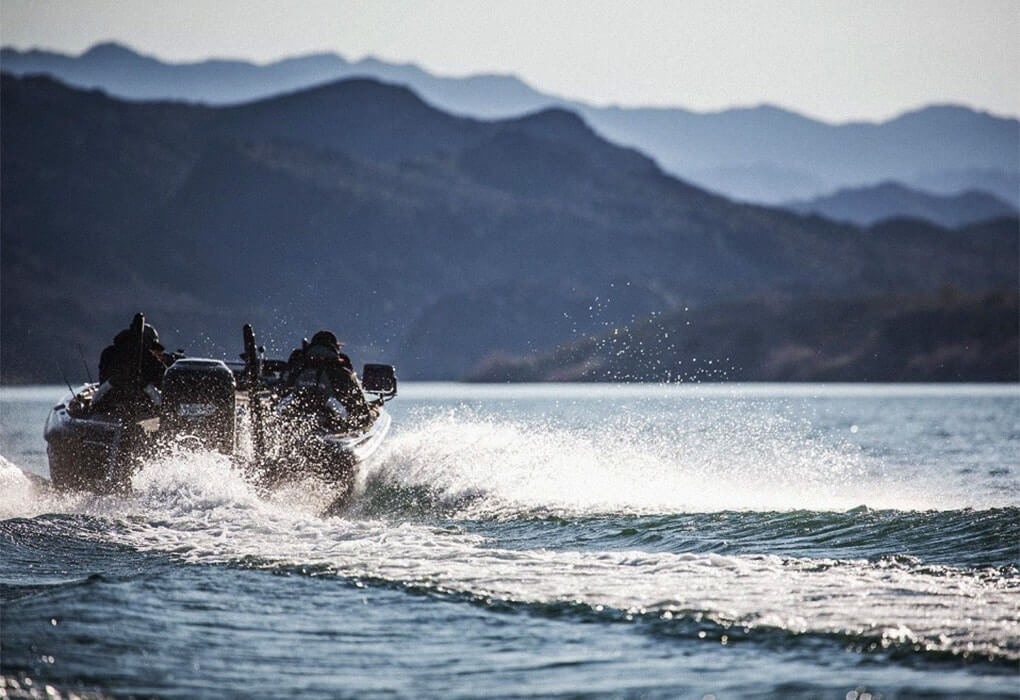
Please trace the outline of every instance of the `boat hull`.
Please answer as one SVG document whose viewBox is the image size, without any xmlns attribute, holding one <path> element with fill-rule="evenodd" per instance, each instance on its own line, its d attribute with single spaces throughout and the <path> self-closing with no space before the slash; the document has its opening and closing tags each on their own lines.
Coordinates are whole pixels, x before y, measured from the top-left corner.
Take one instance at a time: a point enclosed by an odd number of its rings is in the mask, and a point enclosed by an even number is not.
<svg viewBox="0 0 1020 700">
<path fill-rule="evenodd" d="M 129 417 L 112 413 L 89 413 L 81 409 L 79 398 L 95 391 L 95 385 L 86 385 L 63 400 L 50 411 L 44 430 L 52 485 L 59 489 L 90 491 L 104 493 L 129 490 L 132 475 L 143 458 L 157 450 L 160 443 L 178 437 L 180 423 L 160 416 Z M 391 422 L 390 414 L 380 409 L 378 417 L 366 430 L 348 435 L 294 431 L 291 424 L 280 423 L 272 426 L 276 438 L 267 447 L 267 454 L 243 457 L 236 448 L 240 436 L 227 446 L 221 440 L 207 444 L 209 448 L 233 455 L 262 485 L 271 487 L 282 482 L 314 477 L 329 484 L 341 496 L 352 491 L 358 465 L 375 453 L 388 433 Z M 243 410 L 248 398 L 240 395 L 236 405 Z M 196 439 L 196 445 L 209 442 Z"/>
<path fill-rule="evenodd" d="M 147 442 L 146 433 L 152 429 L 151 419 L 134 420 L 127 416 L 110 413 L 86 414 L 74 406 L 76 398 L 94 391 L 96 385 L 87 385 L 77 392 L 70 394 L 50 411 L 44 430 L 52 485 L 60 489 L 87 490 L 101 492 L 122 490 L 129 482 L 133 464 Z"/>
<path fill-rule="evenodd" d="M 303 430 L 292 421 L 283 421 L 274 426 L 277 432 L 274 439 L 269 440 L 267 454 L 256 460 L 254 467 L 260 484 L 271 489 L 288 482 L 295 482 L 311 479 L 327 484 L 334 493 L 336 502 L 345 502 L 352 494 L 359 465 L 373 455 L 382 444 L 390 429 L 391 418 L 385 410 L 380 410 L 375 420 L 366 430 L 351 434 L 336 434 Z"/>
</svg>

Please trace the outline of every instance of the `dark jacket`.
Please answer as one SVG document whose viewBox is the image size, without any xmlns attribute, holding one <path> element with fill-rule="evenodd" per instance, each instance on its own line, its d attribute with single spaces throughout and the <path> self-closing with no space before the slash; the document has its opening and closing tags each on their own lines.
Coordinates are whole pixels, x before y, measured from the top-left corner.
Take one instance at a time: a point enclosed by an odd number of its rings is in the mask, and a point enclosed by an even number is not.
<svg viewBox="0 0 1020 700">
<path fill-rule="evenodd" d="M 299 354 L 293 353 L 290 359 L 289 382 L 295 391 L 316 391 L 337 398 L 347 411 L 352 427 L 364 427 L 372 422 L 373 413 L 364 396 L 362 388 L 349 358 L 337 349 L 325 345 L 311 344 Z"/>
<path fill-rule="evenodd" d="M 99 383 L 109 381 L 111 385 L 118 389 L 141 388 L 151 384 L 160 389 L 166 364 L 160 352 L 153 349 L 140 350 L 138 343 L 132 339 L 126 338 L 121 334 L 115 339 L 114 343 L 103 350 L 99 363 Z M 134 374 L 138 368 L 139 356 L 141 360 L 140 373 Z"/>
</svg>

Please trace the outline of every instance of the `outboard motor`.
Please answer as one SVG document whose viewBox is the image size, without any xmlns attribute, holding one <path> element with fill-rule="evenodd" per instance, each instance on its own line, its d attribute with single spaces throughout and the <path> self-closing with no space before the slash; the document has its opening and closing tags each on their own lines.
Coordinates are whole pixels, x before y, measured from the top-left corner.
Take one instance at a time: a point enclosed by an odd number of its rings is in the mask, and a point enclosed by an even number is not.
<svg viewBox="0 0 1020 700">
<path fill-rule="evenodd" d="M 223 361 L 212 359 L 187 358 L 178 360 L 166 370 L 163 379 L 163 388 L 160 421 L 160 432 L 173 436 L 192 436 L 200 440 L 203 446 L 229 455 L 233 452 L 235 433 L 236 384 L 233 374 Z"/>
</svg>

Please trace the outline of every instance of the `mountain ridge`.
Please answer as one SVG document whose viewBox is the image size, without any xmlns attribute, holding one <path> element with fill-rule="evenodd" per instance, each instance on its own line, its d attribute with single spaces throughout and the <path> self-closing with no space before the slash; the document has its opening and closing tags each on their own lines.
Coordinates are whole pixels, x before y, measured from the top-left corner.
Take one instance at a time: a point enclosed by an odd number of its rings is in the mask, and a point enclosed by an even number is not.
<svg viewBox="0 0 1020 700">
<path fill-rule="evenodd" d="M 994 196 L 977 190 L 970 190 L 954 195 L 938 195 L 915 190 L 893 181 L 887 181 L 870 187 L 841 189 L 829 195 L 811 200 L 801 200 L 784 203 L 784 208 L 802 213 L 815 213 L 836 221 L 843 221 L 867 227 L 885 219 L 900 217 L 920 218 L 951 228 L 1004 216 L 1015 216 L 1019 213 L 1017 208 Z"/>
<path fill-rule="evenodd" d="M 603 137 L 638 149 L 653 157 L 667 171 L 733 198 L 773 204 L 822 195 L 843 187 L 856 187 L 894 179 L 910 185 L 952 171 L 986 170 L 998 174 L 981 180 L 980 187 L 1020 207 L 1020 193 L 1012 184 L 1020 175 L 1020 123 L 1016 118 L 999 116 L 958 105 L 932 105 L 910 110 L 885 121 L 830 124 L 770 104 L 711 112 L 695 112 L 679 108 L 600 107 L 543 94 L 514 76 L 474 76 L 455 78 L 434 76 L 413 64 L 391 64 L 372 57 L 353 63 L 335 54 L 316 54 L 259 65 L 232 61 L 167 64 L 147 56 L 151 73 L 143 79 L 128 72 L 115 78 L 101 71 L 90 74 L 77 58 L 40 51 L 29 58 L 13 49 L 3 49 L 4 70 L 18 74 L 30 69 L 47 71 L 74 84 L 106 88 L 112 95 L 135 99 L 196 98 L 214 103 L 245 101 L 359 74 L 410 86 L 429 103 L 450 113 L 482 119 L 499 119 L 558 105 L 581 114 Z M 977 179 L 961 182 L 962 190 L 979 186 Z M 202 78 L 204 68 L 215 69 Z"/>
<path fill-rule="evenodd" d="M 97 43 L 77 55 L 40 48 L 19 49 L 9 46 L 0 47 L 1 54 L 11 60 L 28 57 L 58 60 L 70 60 L 96 58 L 113 58 L 135 60 L 168 68 L 191 68 L 209 65 L 227 65 L 260 68 L 317 62 L 370 67 L 374 69 L 409 69 L 423 76 L 441 80 L 466 81 L 496 78 L 511 80 L 546 99 L 556 100 L 558 104 L 569 104 L 573 101 L 541 93 L 514 73 L 483 72 L 457 76 L 435 74 L 412 62 L 392 62 L 369 54 L 353 62 L 337 52 L 326 51 L 310 52 L 262 62 L 239 58 L 215 57 L 185 61 L 166 61 L 153 55 L 144 54 L 119 41 L 111 40 Z M 927 113 L 952 113 L 973 114 L 998 120 L 1018 121 L 1020 116 L 1000 114 L 989 110 L 954 102 L 935 102 L 904 109 L 886 118 L 833 121 L 807 115 L 775 103 L 766 101 L 717 109 L 695 110 L 676 105 L 659 105 L 653 106 L 609 104 L 596 105 L 581 101 L 572 102 L 610 111 L 668 112 L 676 111 L 695 116 L 716 116 L 724 114 L 742 114 L 751 112 L 770 113 L 830 127 L 880 125 Z M 14 72 L 7 67 L 5 71 L 21 76 L 24 69 L 18 66 Z M 116 97 L 127 97 L 122 95 L 110 95 Z"/>
<path fill-rule="evenodd" d="M 559 109 L 496 122 L 446 115 L 403 89 L 375 81 L 345 81 L 250 105 L 217 108 L 179 103 L 127 102 L 46 79 L 3 75 L 0 223 L 4 232 L 0 303 L 3 382 L 52 380 L 56 366 L 77 367 L 79 343 L 91 359 L 138 308 L 147 312 L 169 344 L 195 354 L 236 355 L 235 326 L 252 321 L 273 353 L 285 354 L 302 335 L 327 326 L 342 333 L 354 357 L 396 362 L 405 378 L 457 379 L 492 352 L 517 353 L 542 349 L 683 304 L 774 292 L 847 294 L 923 290 L 950 283 L 970 292 L 1017 279 L 1016 219 L 986 223 L 983 228 L 951 230 L 918 222 L 865 229 L 766 207 L 739 204 L 671 176 L 643 154 L 602 139 L 582 120 Z M 385 130 L 378 117 L 397 106 L 389 116 L 391 149 L 372 144 Z"/>
</svg>

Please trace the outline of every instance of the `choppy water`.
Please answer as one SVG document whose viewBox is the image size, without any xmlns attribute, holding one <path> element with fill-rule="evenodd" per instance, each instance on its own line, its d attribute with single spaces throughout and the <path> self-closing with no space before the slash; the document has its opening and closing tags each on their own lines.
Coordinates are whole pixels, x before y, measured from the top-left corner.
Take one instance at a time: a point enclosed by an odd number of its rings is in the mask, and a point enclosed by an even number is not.
<svg viewBox="0 0 1020 700">
<path fill-rule="evenodd" d="M 395 427 L 382 453 L 364 469 L 354 510 L 342 517 L 322 518 L 323 494 L 295 487 L 263 498 L 221 456 L 172 454 L 144 466 L 130 496 L 53 495 L 37 490 L 15 465 L 45 474 L 42 421 L 59 388 L 3 390 L 0 479 L 0 668 L 8 687 L 43 694 L 47 685 L 62 693 L 151 696 L 468 697 L 585 695 L 619 697 L 1016 697 L 1020 688 L 1020 388 L 907 386 L 501 386 L 419 385 L 407 385 L 391 405 Z"/>
</svg>

